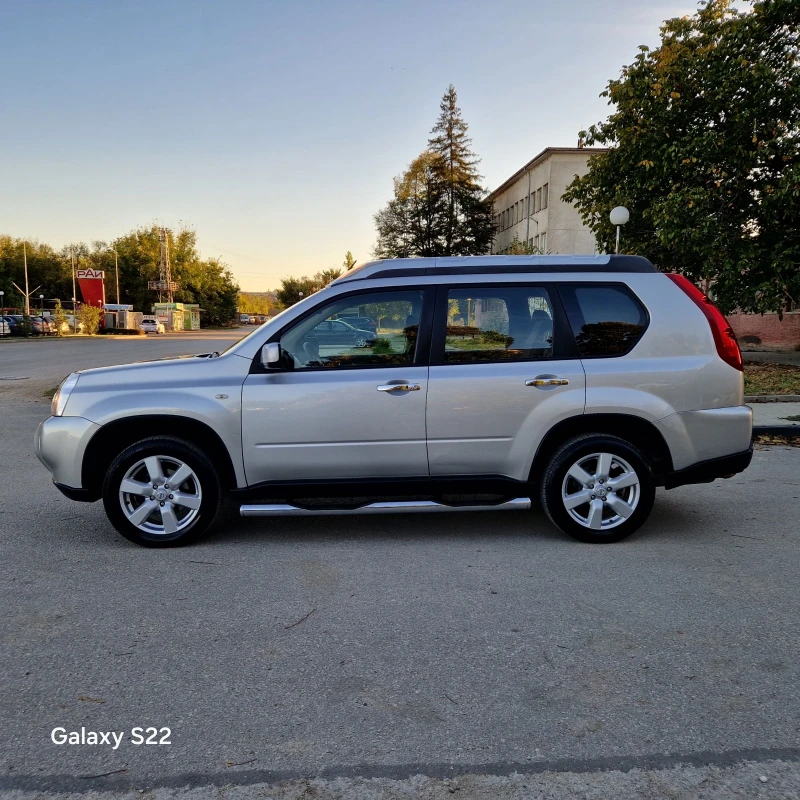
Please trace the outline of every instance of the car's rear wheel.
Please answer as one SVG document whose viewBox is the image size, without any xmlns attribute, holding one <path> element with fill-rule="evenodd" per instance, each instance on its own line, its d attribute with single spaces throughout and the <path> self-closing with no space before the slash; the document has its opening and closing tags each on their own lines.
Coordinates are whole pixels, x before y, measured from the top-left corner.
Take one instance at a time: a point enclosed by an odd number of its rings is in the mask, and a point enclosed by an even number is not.
<svg viewBox="0 0 800 800">
<path fill-rule="evenodd" d="M 361 348 L 366 347 L 367 343 L 367 339 L 362 336 L 360 336 L 355 339 L 355 346 Z"/>
<path fill-rule="evenodd" d="M 220 476 L 213 463 L 204 452 L 192 444 L 176 437 L 160 436 L 143 440 L 126 448 L 113 462 L 107 472 L 103 489 L 103 502 L 109 520 L 124 537 L 140 545 L 153 547 L 172 546 L 194 542 L 208 530 L 218 516 L 222 495 Z"/>
<path fill-rule="evenodd" d="M 552 457 L 544 474 L 541 487 L 541 497 L 543 508 L 553 523 L 567 534 L 581 541 L 595 543 L 610 543 L 622 540 L 639 528 L 651 513 L 655 496 L 655 479 L 645 456 L 632 444 L 619 437 L 600 434 L 590 434 L 577 437 L 565 443 Z"/>
</svg>

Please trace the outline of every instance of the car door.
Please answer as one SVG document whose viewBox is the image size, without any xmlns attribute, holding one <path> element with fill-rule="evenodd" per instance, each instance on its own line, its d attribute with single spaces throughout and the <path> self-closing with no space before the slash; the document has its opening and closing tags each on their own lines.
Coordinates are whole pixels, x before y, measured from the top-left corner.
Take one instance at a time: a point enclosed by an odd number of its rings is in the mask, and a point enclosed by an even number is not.
<svg viewBox="0 0 800 800">
<path fill-rule="evenodd" d="M 547 284 L 497 283 L 438 287 L 428 388 L 427 427 L 429 461 L 432 476 L 476 475 L 501 476 L 527 481 L 536 448 L 549 429 L 561 420 L 585 411 L 585 374 L 554 286 Z"/>
<path fill-rule="evenodd" d="M 242 389 L 243 456 L 249 486 L 277 481 L 335 481 L 401 477 L 427 478 L 429 473 L 425 432 L 425 408 L 428 380 L 427 360 L 432 302 L 431 290 L 423 288 L 354 291 L 325 302 L 271 337 L 281 345 L 281 362 L 277 369 L 262 368 L 258 357 Z M 378 340 L 356 349 L 351 342 L 323 344 L 315 334 L 317 327 L 356 302 L 385 321 Z M 409 319 L 423 320 L 423 324 L 406 325 Z"/>
<path fill-rule="evenodd" d="M 343 344 L 352 343 L 355 339 L 355 331 L 349 326 L 340 321 L 334 321 L 330 323 L 332 335 L 332 341 L 336 344 Z"/>
</svg>

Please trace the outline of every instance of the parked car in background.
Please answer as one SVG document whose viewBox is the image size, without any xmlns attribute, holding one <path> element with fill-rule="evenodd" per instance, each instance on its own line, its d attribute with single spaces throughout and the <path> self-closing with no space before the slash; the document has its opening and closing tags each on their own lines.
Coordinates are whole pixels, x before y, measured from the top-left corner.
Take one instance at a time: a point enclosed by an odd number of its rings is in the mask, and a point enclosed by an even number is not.
<svg viewBox="0 0 800 800">
<path fill-rule="evenodd" d="M 84 324 L 76 319 L 73 315 L 67 314 L 66 319 L 69 333 L 84 333 Z"/>
<path fill-rule="evenodd" d="M 4 315 L 3 319 L 9 327 L 11 336 L 20 336 L 24 335 L 23 319 L 23 315 Z"/>
<path fill-rule="evenodd" d="M 47 318 L 40 316 L 31 316 L 31 322 L 37 335 L 51 335 L 56 333 L 55 328 Z"/>
<path fill-rule="evenodd" d="M 49 334 L 51 331 L 49 323 L 41 317 L 35 316 L 29 316 L 27 324 L 29 326 L 28 335 L 42 335 Z M 18 314 L 13 315 L 6 315 L 5 320 L 11 327 L 11 335 L 20 336 L 25 335 L 25 328 L 26 324 L 24 315 Z"/>
<path fill-rule="evenodd" d="M 61 320 L 60 329 L 60 334 L 65 335 L 71 333 L 72 331 L 70 324 L 66 319 Z M 57 320 L 52 315 L 49 319 L 50 325 L 53 333 L 57 335 L 59 334 L 59 326 Z"/>
<path fill-rule="evenodd" d="M 375 320 L 371 318 L 362 316 L 351 316 L 344 314 L 346 315 L 341 315 L 337 318 L 359 329 L 377 333 L 377 324 Z"/>
<path fill-rule="evenodd" d="M 4 317 L 0 317 L 0 337 L 5 337 L 10 336 L 11 330 L 10 325 L 6 322 Z"/>
<path fill-rule="evenodd" d="M 244 324 L 245 325 L 250 324 L 251 320 L 250 315 L 248 314 L 240 314 L 239 316 L 239 320 L 240 324 Z"/>
<path fill-rule="evenodd" d="M 319 345 L 349 344 L 355 347 L 366 347 L 376 341 L 377 335 L 371 331 L 359 329 L 341 319 L 337 318 L 333 320 L 327 320 L 315 326 L 308 334 L 308 338 L 316 340 Z"/>
<path fill-rule="evenodd" d="M 140 326 L 141 330 L 147 333 L 161 334 L 165 333 L 165 328 L 164 324 L 157 320 L 151 319 L 146 319 L 141 322 Z"/>
</svg>

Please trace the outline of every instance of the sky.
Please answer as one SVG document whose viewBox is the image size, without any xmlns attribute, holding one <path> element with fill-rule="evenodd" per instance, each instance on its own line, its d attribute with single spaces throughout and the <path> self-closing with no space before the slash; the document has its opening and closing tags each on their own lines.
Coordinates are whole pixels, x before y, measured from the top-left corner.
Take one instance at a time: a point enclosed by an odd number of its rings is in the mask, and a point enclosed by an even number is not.
<svg viewBox="0 0 800 800">
<path fill-rule="evenodd" d="M 340 264 L 349 249 L 359 262 L 369 260 L 375 242 L 374 215 L 391 197 L 393 179 L 424 149 L 446 87 L 454 83 L 488 190 L 496 187 L 546 146 L 576 146 L 578 131 L 606 117 L 609 109 L 599 92 L 635 57 L 638 44 L 657 44 L 660 21 L 694 11 L 693 0 L 390 0 L 323 2 L 252 0 L 0 0 L 0 160 L 0 233 L 46 242 L 59 249 L 70 242 L 109 240 L 152 222 L 196 230 L 202 257 L 219 257 L 229 265 L 244 291 L 263 291 L 277 287 L 282 276 L 308 274 Z"/>
</svg>

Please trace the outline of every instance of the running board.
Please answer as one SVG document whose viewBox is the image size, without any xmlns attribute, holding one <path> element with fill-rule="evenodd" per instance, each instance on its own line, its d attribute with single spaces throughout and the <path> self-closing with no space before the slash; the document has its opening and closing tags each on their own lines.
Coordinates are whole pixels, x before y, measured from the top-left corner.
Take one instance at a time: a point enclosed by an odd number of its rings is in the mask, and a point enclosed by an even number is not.
<svg viewBox="0 0 800 800">
<path fill-rule="evenodd" d="M 350 509 L 303 508 L 289 504 L 249 504 L 240 506 L 241 517 L 276 517 L 299 516 L 378 514 L 399 513 L 499 511 L 514 510 L 526 510 L 531 508 L 531 498 L 521 497 L 496 504 L 482 505 L 447 505 L 431 501 L 399 501 L 377 502 Z"/>
</svg>

